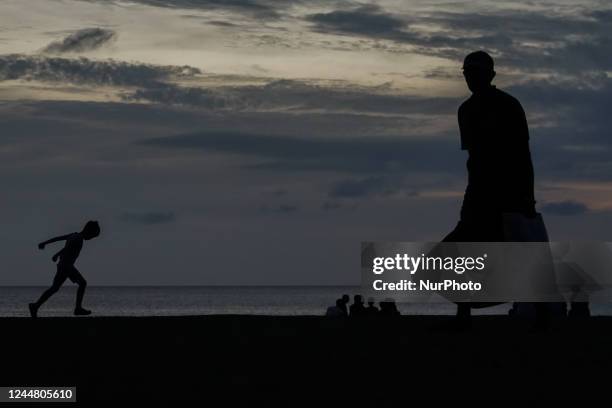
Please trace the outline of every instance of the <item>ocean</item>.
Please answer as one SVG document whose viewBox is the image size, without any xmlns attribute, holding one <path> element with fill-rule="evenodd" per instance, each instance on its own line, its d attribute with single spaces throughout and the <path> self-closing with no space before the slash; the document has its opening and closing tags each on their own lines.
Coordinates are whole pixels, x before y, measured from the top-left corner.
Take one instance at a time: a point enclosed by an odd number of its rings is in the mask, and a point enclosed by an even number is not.
<svg viewBox="0 0 612 408">
<path fill-rule="evenodd" d="M 151 287 L 88 287 L 83 306 L 92 310 L 94 316 L 164 316 L 229 314 L 252 315 L 323 315 L 328 307 L 334 304 L 336 299 L 345 293 L 351 296 L 360 292 L 360 287 L 342 286 L 316 286 L 228 287 L 192 286 L 170 287 L 163 286 Z M 28 317 L 27 304 L 36 300 L 46 287 L 0 287 L 0 317 Z M 77 286 L 65 285 L 39 311 L 39 316 L 68 316 L 72 314 Z M 399 311 L 405 315 L 453 315 L 456 307 L 449 303 L 419 304 L 398 304 Z M 476 310 L 474 314 L 506 314 L 510 305 L 500 305 L 492 308 Z M 612 315 L 612 304 L 598 304 L 591 307 L 593 315 Z"/>
</svg>

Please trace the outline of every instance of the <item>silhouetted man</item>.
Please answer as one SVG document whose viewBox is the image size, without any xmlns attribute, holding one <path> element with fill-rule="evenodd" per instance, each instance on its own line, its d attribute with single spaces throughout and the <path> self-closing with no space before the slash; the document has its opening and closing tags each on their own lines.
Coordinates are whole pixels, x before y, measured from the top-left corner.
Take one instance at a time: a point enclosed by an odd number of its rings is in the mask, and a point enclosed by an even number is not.
<svg viewBox="0 0 612 408">
<path fill-rule="evenodd" d="M 43 242 L 37 246 L 42 250 L 48 244 L 60 241 L 66 241 L 64 248 L 55 254 L 52 258 L 53 262 L 59 261 L 57 265 L 57 271 L 51 287 L 44 292 L 37 302 L 29 304 L 30 315 L 36 319 L 38 310 L 42 304 L 57 292 L 66 279 L 70 279 L 74 283 L 78 284 L 76 300 L 75 315 L 88 315 L 92 312 L 81 307 L 87 282 L 74 265 L 79 255 L 83 245 L 83 241 L 92 239 L 96 237 L 100 234 L 100 228 L 97 221 L 88 221 L 81 232 L 77 232 L 53 238 Z"/>
<path fill-rule="evenodd" d="M 468 172 L 468 181 L 461 210 L 460 220 L 454 230 L 443 239 L 447 242 L 504 242 L 502 213 L 519 213 L 529 217 L 535 217 L 534 176 L 529 145 L 529 133 L 525 113 L 519 101 L 510 95 L 498 89 L 491 83 L 495 75 L 493 59 L 484 51 L 476 51 L 466 56 L 463 65 L 463 73 L 468 87 L 472 94 L 459 108 L 458 118 L 461 141 L 461 149 L 468 152 L 467 168 Z M 492 306 L 492 303 L 459 303 L 457 314 L 459 318 L 469 319 L 471 308 Z"/>
<path fill-rule="evenodd" d="M 365 313 L 366 309 L 365 309 L 363 300 L 361 295 L 355 295 L 353 304 L 350 307 L 350 317 L 361 317 L 365 316 Z"/>
<path fill-rule="evenodd" d="M 375 303 L 373 299 L 369 297 L 368 301 L 368 305 L 366 308 L 366 315 L 371 316 L 375 316 L 379 313 L 379 309 L 373 304 Z"/>
<path fill-rule="evenodd" d="M 326 315 L 328 317 L 346 317 L 345 313 L 342 309 L 342 299 L 337 299 L 335 305 L 336 306 L 331 306 L 327 308 Z"/>
</svg>

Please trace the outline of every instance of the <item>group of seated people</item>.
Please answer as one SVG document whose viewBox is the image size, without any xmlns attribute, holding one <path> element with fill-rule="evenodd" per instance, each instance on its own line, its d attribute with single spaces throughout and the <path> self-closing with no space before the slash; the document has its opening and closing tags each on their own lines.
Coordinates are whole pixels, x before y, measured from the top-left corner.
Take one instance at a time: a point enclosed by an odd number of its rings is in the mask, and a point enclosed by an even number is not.
<svg viewBox="0 0 612 408">
<path fill-rule="evenodd" d="M 366 306 L 365 307 L 362 295 L 355 295 L 353 303 L 349 306 L 350 299 L 349 295 L 344 294 L 341 298 L 337 299 L 335 305 L 328 308 L 326 312 L 326 316 L 331 317 L 360 317 L 383 316 L 399 316 L 400 314 L 395 302 L 393 299 L 387 299 L 384 301 L 379 302 L 379 307 L 376 307 L 373 299 L 369 298 Z"/>
</svg>

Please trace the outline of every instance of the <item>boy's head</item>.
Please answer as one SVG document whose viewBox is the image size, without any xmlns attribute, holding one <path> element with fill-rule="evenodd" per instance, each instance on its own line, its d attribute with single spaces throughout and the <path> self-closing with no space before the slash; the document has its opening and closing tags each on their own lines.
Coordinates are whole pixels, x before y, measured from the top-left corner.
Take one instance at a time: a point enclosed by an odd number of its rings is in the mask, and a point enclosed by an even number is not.
<svg viewBox="0 0 612 408">
<path fill-rule="evenodd" d="M 81 232 L 83 239 L 88 240 L 96 237 L 99 236 L 100 232 L 100 227 L 97 221 L 95 221 L 89 220 L 85 225 Z"/>
</svg>

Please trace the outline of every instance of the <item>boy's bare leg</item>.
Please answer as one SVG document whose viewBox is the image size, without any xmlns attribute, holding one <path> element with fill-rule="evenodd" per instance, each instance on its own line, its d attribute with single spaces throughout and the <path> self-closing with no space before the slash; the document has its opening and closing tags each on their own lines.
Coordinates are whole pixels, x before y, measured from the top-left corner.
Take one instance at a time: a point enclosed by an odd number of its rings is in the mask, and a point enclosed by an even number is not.
<svg viewBox="0 0 612 408">
<path fill-rule="evenodd" d="M 57 285 L 54 284 L 46 290 L 35 303 L 39 308 L 43 303 L 44 303 L 54 294 L 59 291 L 60 287 L 61 286 Z"/>
<path fill-rule="evenodd" d="M 77 293 L 76 298 L 76 304 L 74 314 L 77 315 L 87 315 L 91 314 L 91 311 L 83 308 L 82 305 L 84 295 L 87 284 L 86 280 L 82 276 L 78 271 L 74 275 L 73 282 L 77 283 L 78 285 Z"/>
<path fill-rule="evenodd" d="M 36 318 L 38 310 L 49 298 L 59 290 L 64 281 L 67 278 L 58 272 L 55 277 L 53 281 L 52 286 L 47 289 L 40 297 L 35 303 L 30 303 L 29 306 L 31 317 Z"/>
</svg>

